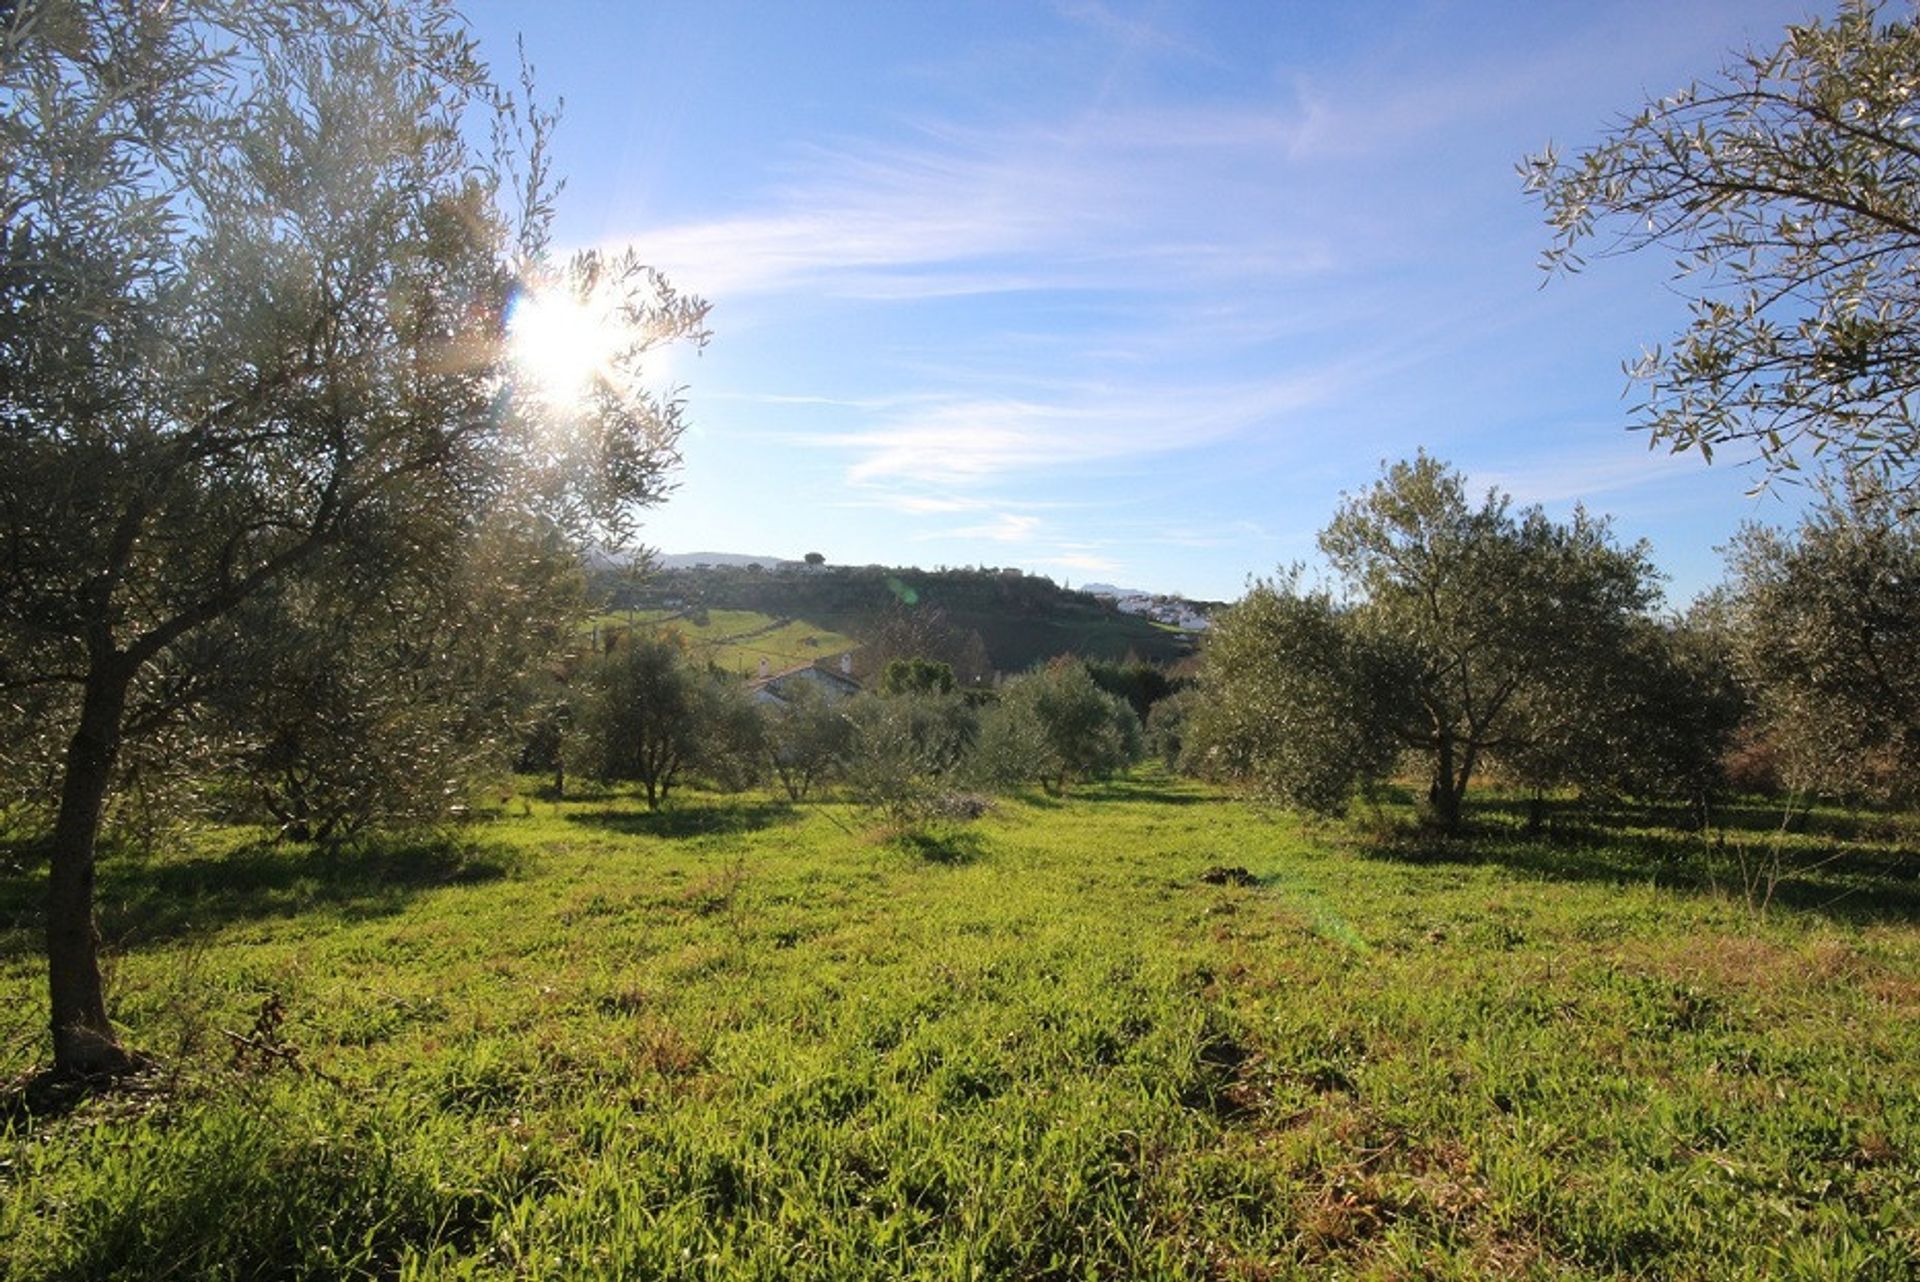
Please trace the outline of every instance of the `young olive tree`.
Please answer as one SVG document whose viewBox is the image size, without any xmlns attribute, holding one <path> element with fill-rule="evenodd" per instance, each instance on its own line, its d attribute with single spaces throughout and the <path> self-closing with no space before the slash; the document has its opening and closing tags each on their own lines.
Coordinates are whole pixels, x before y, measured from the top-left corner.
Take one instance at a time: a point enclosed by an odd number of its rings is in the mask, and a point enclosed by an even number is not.
<svg viewBox="0 0 1920 1282">
<path fill-rule="evenodd" d="M 842 769 L 853 742 L 853 726 L 841 701 L 809 682 L 796 682 L 782 695 L 783 705 L 765 711 L 765 743 L 770 766 L 790 799 L 798 803 Z"/>
<path fill-rule="evenodd" d="M 1105 691 L 1125 699 L 1133 709 L 1143 726 L 1147 723 L 1155 706 L 1163 700 L 1175 694 L 1184 687 L 1162 668 L 1130 656 L 1125 663 L 1106 660 L 1085 661 L 1085 667 L 1096 684 Z"/>
<path fill-rule="evenodd" d="M 1789 27 L 1779 47 L 1744 53 L 1717 76 L 1650 103 L 1593 147 L 1566 161 L 1551 147 L 1520 165 L 1528 190 L 1540 199 L 1555 237 L 1543 260 L 1548 270 L 1578 270 L 1582 245 L 1596 239 L 1608 255 L 1656 247 L 1679 254 L 1679 288 L 1690 297 L 1691 321 L 1672 343 L 1651 349 L 1628 370 L 1648 391 L 1640 416 L 1657 443 L 1711 455 L 1733 443 L 1754 448 L 1773 476 L 1821 458 L 1876 475 L 1914 502 L 1920 481 L 1920 226 L 1920 37 L 1909 6 L 1848 0 L 1833 19 Z"/>
<path fill-rule="evenodd" d="M 736 793 L 759 785 L 767 774 L 768 730 L 765 717 L 754 702 L 746 683 L 734 674 L 708 669 L 702 673 L 697 689 L 698 748 L 693 761 L 703 780 L 723 792 Z"/>
<path fill-rule="evenodd" d="M 891 659 L 880 672 L 879 691 L 886 696 L 915 695 L 945 695 L 951 693 L 955 686 L 954 669 L 949 663 L 919 657 Z"/>
<path fill-rule="evenodd" d="M 1354 792 L 1389 774 L 1401 746 L 1391 727 L 1402 719 L 1393 703 L 1404 696 L 1404 684 L 1387 678 L 1391 663 L 1325 591 L 1302 591 L 1296 569 L 1255 584 L 1243 600 L 1219 617 L 1206 638 L 1199 684 L 1182 726 L 1183 758 L 1189 768 L 1206 777 L 1236 780 L 1280 804 L 1320 813 L 1341 813 Z"/>
<path fill-rule="evenodd" d="M 847 787 L 855 799 L 899 828 L 910 829 L 954 812 L 958 781 L 977 741 L 980 727 L 974 711 L 961 694 L 924 692 L 893 695 L 863 693 L 849 701 L 846 711 L 852 730 L 844 772 Z"/>
<path fill-rule="evenodd" d="M 489 79 L 456 12 L 430 0 L 297 0 L 270 6 L 195 0 L 130 5 L 108 0 L 38 0 L 0 8 L 0 619 L 0 687 L 43 695 L 62 747 L 51 835 L 47 924 L 50 1018 L 57 1068 L 89 1074 L 128 1066 L 106 1012 L 93 919 L 94 864 L 102 817 L 127 747 L 172 724 L 222 676 L 206 637 L 262 591 L 304 579 L 326 560 L 397 565 L 468 540 L 491 511 L 517 508 L 579 538 L 625 536 L 636 508 L 661 496 L 681 426 L 679 402 L 650 395 L 635 373 L 649 346 L 702 334 L 704 304 L 680 296 L 629 255 L 547 262 L 546 116 L 516 107 Z M 509 315 L 525 340 L 569 298 L 592 304 L 610 338 L 590 386 L 565 396 L 519 375 L 510 357 Z M 478 155 L 469 139 L 493 126 L 494 155 Z"/>
<path fill-rule="evenodd" d="M 1144 726 L 1146 751 L 1159 759 L 1165 770 L 1172 772 L 1190 768 L 1188 745 L 1193 729 L 1193 712 L 1199 704 L 1199 692 L 1190 684 L 1183 684 L 1180 688 L 1153 703 Z"/>
<path fill-rule="evenodd" d="M 1008 681 L 983 718 L 979 753 L 983 765 L 999 782 L 1016 783 L 1038 780 L 1052 792 L 1063 791 L 1068 782 L 1110 775 L 1140 759 L 1143 741 L 1139 720 L 1126 700 L 1097 686 L 1086 665 L 1077 659 L 1060 659 Z"/>
<path fill-rule="evenodd" d="M 576 754 L 583 772 L 601 779 L 639 782 L 650 810 L 659 811 L 684 773 L 701 760 L 707 726 L 708 699 L 704 688 L 713 678 L 689 659 L 681 642 L 673 635 L 629 635 L 614 650 L 596 659 L 581 673 L 578 684 L 581 694 L 574 727 Z"/>
</svg>

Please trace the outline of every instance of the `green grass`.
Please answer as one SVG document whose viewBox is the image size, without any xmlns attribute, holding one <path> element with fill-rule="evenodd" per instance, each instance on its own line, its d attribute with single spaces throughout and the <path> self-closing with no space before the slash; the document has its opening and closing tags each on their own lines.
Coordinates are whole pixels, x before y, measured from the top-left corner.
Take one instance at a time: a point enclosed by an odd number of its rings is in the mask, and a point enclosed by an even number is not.
<svg viewBox="0 0 1920 1282">
<path fill-rule="evenodd" d="M 714 609 L 696 619 L 677 611 L 659 610 L 613 611 L 596 617 L 589 626 L 601 629 L 624 629 L 630 626 L 665 628 L 684 636 L 695 659 L 741 675 L 756 676 L 763 658 L 773 672 L 832 657 L 857 648 L 857 640 L 803 620 L 782 619 L 752 611 Z"/>
<path fill-rule="evenodd" d="M 0 1274 L 9 1278 L 312 1277 L 652 1278 L 1913 1277 L 1920 1252 L 1920 929 L 1912 856 L 1868 833 L 1848 861 L 1790 879 L 1764 915 L 1726 889 L 1737 860 L 1649 828 L 1536 842 L 1500 830 L 1470 846 L 1359 847 L 1347 828 L 1304 828 L 1185 784 L 1149 778 L 1005 804 L 973 828 L 913 844 L 871 838 L 854 810 L 702 796 L 657 817 L 623 799 L 523 804 L 459 842 L 325 854 L 224 835 L 179 858 L 109 861 L 102 884 L 117 1014 L 166 1067 L 143 1087 L 38 1118 L 15 1115 L 0 1147 Z M 3 1073 L 24 1075 L 41 1052 L 34 875 L 0 882 Z M 269 993 L 287 1015 L 264 1039 L 297 1056 L 233 1055 Z M 1208 884 L 1213 866 L 1246 868 L 1253 884 Z"/>
</svg>

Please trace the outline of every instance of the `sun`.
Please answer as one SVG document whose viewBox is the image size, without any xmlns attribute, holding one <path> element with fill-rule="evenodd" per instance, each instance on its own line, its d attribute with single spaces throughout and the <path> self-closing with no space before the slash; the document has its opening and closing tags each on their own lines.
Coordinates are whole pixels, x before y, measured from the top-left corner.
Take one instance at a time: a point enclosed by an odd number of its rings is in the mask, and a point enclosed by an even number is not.
<svg viewBox="0 0 1920 1282">
<path fill-rule="evenodd" d="M 582 407 L 597 383 L 614 378 L 614 360 L 622 345 L 622 330 L 608 309 L 558 288 L 550 290 L 525 290 L 516 297 L 509 312 L 507 325 L 510 348 L 514 361 L 548 402 L 561 407 Z"/>
</svg>

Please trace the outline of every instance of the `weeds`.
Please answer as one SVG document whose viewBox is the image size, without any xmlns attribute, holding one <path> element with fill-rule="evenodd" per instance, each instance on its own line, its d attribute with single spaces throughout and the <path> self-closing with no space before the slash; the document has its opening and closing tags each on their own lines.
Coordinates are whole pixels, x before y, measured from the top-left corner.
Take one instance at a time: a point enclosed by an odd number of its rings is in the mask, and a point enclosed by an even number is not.
<svg viewBox="0 0 1920 1282">
<path fill-rule="evenodd" d="M 1711 883 L 1718 894 L 1718 868 L 1730 861 L 1736 879 L 1734 888 L 1749 914 L 1756 920 L 1765 918 L 1784 883 L 1803 880 L 1855 853 L 1845 846 L 1820 845 L 1809 848 L 1794 837 L 1805 829 L 1806 811 L 1796 793 L 1783 803 L 1779 825 L 1756 841 L 1737 831 L 1720 830 L 1708 834 L 1706 860 Z M 1838 891 L 1829 905 L 1845 897 L 1850 891 Z"/>
</svg>

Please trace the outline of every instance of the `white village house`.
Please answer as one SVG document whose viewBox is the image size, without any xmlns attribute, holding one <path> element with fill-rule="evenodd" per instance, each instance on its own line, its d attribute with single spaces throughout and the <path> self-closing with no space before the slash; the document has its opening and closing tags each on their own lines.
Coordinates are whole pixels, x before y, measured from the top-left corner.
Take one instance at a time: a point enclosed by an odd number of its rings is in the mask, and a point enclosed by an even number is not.
<svg viewBox="0 0 1920 1282">
<path fill-rule="evenodd" d="M 761 658 L 759 675 L 747 684 L 754 704 L 781 707 L 788 703 L 788 696 L 798 683 L 814 685 L 830 700 L 849 698 L 861 691 L 863 687 L 852 675 L 852 652 L 844 652 L 835 659 L 825 659 L 799 664 L 776 673 L 770 671 L 769 661 Z"/>
</svg>

